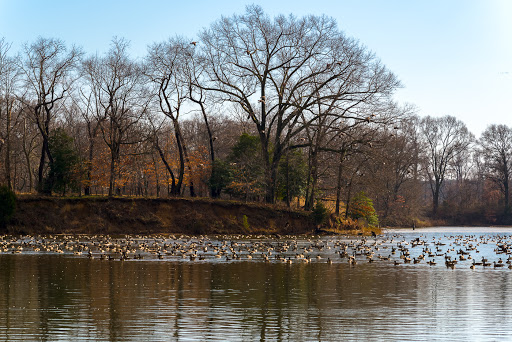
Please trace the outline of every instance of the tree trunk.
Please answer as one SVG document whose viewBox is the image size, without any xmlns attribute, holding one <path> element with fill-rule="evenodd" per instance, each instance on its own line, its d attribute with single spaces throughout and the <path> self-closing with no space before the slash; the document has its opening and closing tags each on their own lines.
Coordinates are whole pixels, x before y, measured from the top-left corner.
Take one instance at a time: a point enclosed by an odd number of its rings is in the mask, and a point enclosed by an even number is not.
<svg viewBox="0 0 512 342">
<path fill-rule="evenodd" d="M 29 182 L 29 187 L 28 192 L 31 192 L 33 187 L 33 178 L 31 162 L 30 157 L 30 152 L 31 151 L 27 150 L 26 143 L 27 136 L 26 135 L 26 119 L 24 119 L 23 134 L 23 139 L 22 146 L 25 159 L 26 163 Z"/>
<path fill-rule="evenodd" d="M 93 168 L 94 148 L 94 144 L 93 139 L 90 140 L 89 149 L 88 163 L 87 170 L 87 175 L 86 184 L 87 184 L 84 188 L 84 193 L 86 196 L 91 195 L 92 174 Z"/>
<path fill-rule="evenodd" d="M 190 174 L 189 186 L 190 196 L 195 198 L 195 193 L 194 184 L 191 178 L 192 176 L 192 169 L 190 164 L 190 160 L 188 154 L 179 123 L 177 120 L 173 120 L 175 130 L 175 134 L 178 146 L 180 158 L 180 179 L 182 182 L 184 173 L 185 166 L 185 162 Z"/>
<path fill-rule="evenodd" d="M 345 219 L 349 218 L 348 217 L 349 212 L 350 208 L 351 191 L 352 189 L 352 179 L 351 179 L 348 186 L 347 193 L 346 203 L 345 210 Z"/>
<path fill-rule="evenodd" d="M 341 199 L 342 179 L 342 164 L 344 156 L 344 153 L 341 153 L 338 168 L 336 192 L 336 196 L 335 215 L 339 217 L 340 211 Z"/>
<path fill-rule="evenodd" d="M 438 213 L 439 202 L 440 186 L 440 185 L 438 181 L 436 181 L 434 190 L 433 195 L 433 217 L 436 217 Z"/>
<path fill-rule="evenodd" d="M 41 150 L 41 154 L 38 171 L 38 178 L 37 189 L 38 193 L 43 194 L 45 193 L 44 178 L 44 169 L 46 153 L 46 146 L 48 142 L 46 138 L 43 138 L 43 141 Z"/>
<path fill-rule="evenodd" d="M 508 179 L 505 179 L 504 186 L 504 213 L 507 214 L 508 214 L 510 210 L 509 205 L 509 184 Z"/>
<path fill-rule="evenodd" d="M 11 176 L 11 169 L 10 156 L 11 148 L 10 144 L 11 118 L 11 110 L 9 102 L 7 105 L 6 128 L 5 149 L 6 147 L 5 154 L 5 164 L 6 182 L 9 189 L 9 191 L 13 189 L 12 185 Z"/>
<path fill-rule="evenodd" d="M 209 124 L 204 106 L 202 102 L 200 102 L 201 111 L 203 115 L 203 117 L 207 131 L 209 140 L 210 157 L 212 168 L 215 160 L 214 148 L 213 144 L 214 138 L 210 127 Z M 215 199 L 215 195 L 216 195 L 214 190 L 210 188 L 210 196 Z"/>
<path fill-rule="evenodd" d="M 291 205 L 290 198 L 290 189 L 289 170 L 289 152 L 287 149 L 286 156 L 286 172 L 285 179 L 286 185 L 285 183 L 286 189 L 286 204 L 289 209 Z"/>
<path fill-rule="evenodd" d="M 165 156 L 158 143 L 158 141 L 155 141 L 155 146 L 158 152 L 160 157 L 171 177 L 172 183 L 171 182 L 171 187 L 170 191 L 168 188 L 168 192 L 173 196 L 179 195 L 179 191 L 176 185 L 174 173 L 173 173 L 171 168 L 166 159 Z"/>
<path fill-rule="evenodd" d="M 111 147 L 111 157 L 110 170 L 109 189 L 108 196 L 111 197 L 114 195 L 114 192 L 118 192 L 115 185 L 116 181 L 116 168 L 119 156 L 119 147 L 117 143 L 116 142 L 112 142 Z"/>
<path fill-rule="evenodd" d="M 314 206 L 316 188 L 318 175 L 317 176 L 318 170 L 318 158 L 317 151 L 313 149 L 311 153 L 310 170 L 309 174 L 310 184 L 309 189 L 306 195 L 305 210 L 312 210 Z"/>
</svg>

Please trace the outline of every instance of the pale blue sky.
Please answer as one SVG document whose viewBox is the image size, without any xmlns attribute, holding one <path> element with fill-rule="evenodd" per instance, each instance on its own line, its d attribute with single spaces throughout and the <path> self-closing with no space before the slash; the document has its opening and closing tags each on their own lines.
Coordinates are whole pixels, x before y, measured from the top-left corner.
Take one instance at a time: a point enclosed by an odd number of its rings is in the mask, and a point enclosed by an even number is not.
<svg viewBox="0 0 512 342">
<path fill-rule="evenodd" d="M 396 93 L 396 99 L 402 103 L 408 102 L 417 106 L 419 115 L 453 115 L 465 122 L 470 130 L 478 136 L 488 124 L 501 123 L 512 126 L 512 0 L 378 0 L 250 1 L 197 1 L 193 2 L 154 0 L 137 1 L 131 0 L 120 1 L 96 0 L 85 1 L 63 0 L 0 0 L 0 36 L 13 43 L 13 51 L 18 50 L 22 43 L 33 41 L 37 36 L 56 37 L 80 46 L 88 53 L 105 53 L 113 36 L 124 37 L 131 41 L 133 57 L 144 56 L 148 44 L 178 34 L 194 38 L 198 31 L 223 15 L 244 12 L 246 4 L 257 3 L 270 15 L 294 13 L 297 17 L 307 14 L 325 14 L 336 18 L 340 29 L 348 35 L 358 39 L 378 56 L 401 80 L 405 87 Z"/>
</svg>

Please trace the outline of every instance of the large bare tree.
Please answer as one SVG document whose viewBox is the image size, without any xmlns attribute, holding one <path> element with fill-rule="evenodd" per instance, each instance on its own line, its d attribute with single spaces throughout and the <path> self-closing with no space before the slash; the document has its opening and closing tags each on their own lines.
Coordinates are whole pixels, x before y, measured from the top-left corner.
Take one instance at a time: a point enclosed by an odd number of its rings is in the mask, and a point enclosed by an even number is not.
<svg viewBox="0 0 512 342">
<path fill-rule="evenodd" d="M 442 186 L 448 173 L 459 155 L 469 148 L 474 139 L 473 134 L 469 132 L 465 124 L 461 121 L 452 116 L 436 117 L 427 116 L 422 119 L 420 123 L 420 128 L 425 150 L 425 165 L 424 169 L 429 182 L 432 194 L 432 212 L 435 217 L 438 212 L 439 202 Z"/>
<path fill-rule="evenodd" d="M 13 115 L 17 108 L 17 113 L 21 113 L 21 103 L 16 97 L 16 93 L 19 81 L 20 71 L 16 64 L 17 64 L 16 58 L 9 55 L 11 44 L 7 43 L 3 37 L 0 41 L 0 118 L 1 122 L 0 139 L 0 151 L 3 150 L 5 154 L 4 162 L 5 170 L 5 181 L 10 190 L 12 186 L 11 176 L 12 172 L 11 167 L 11 132 L 14 120 Z"/>
<path fill-rule="evenodd" d="M 32 113 L 42 138 L 42 143 L 37 182 L 37 189 L 41 194 L 51 187 L 44 187 L 44 173 L 47 157 L 49 164 L 54 163 L 49 146 L 49 136 L 51 128 L 57 114 L 57 105 L 63 101 L 67 95 L 73 82 L 76 78 L 74 71 L 82 54 L 81 50 L 74 46 L 69 50 L 62 40 L 50 38 L 39 37 L 34 43 L 25 45 L 23 51 L 23 58 L 18 65 L 22 72 L 25 85 L 26 96 L 32 109 Z"/>
<path fill-rule="evenodd" d="M 96 119 L 100 124 L 103 139 L 109 148 L 110 156 L 109 196 L 119 193 L 120 189 L 116 182 L 119 172 L 119 164 L 121 156 L 121 149 L 123 145 L 133 144 L 140 141 L 140 135 L 130 134 L 144 115 L 150 98 L 143 87 L 143 76 L 141 66 L 130 58 L 128 54 L 129 42 L 123 39 L 113 38 L 110 49 L 104 57 L 93 56 L 84 61 L 83 70 L 90 91 L 95 100 L 86 99 L 88 104 L 90 100 L 97 107 L 92 111 L 96 114 Z"/>
<path fill-rule="evenodd" d="M 153 85 L 153 91 L 158 99 L 158 105 L 160 110 L 165 116 L 171 120 L 174 129 L 175 139 L 179 155 L 179 160 L 178 181 L 174 189 L 175 195 L 180 193 L 185 173 L 185 167 L 187 166 L 190 172 L 191 167 L 187 147 L 182 130 L 180 122 L 180 116 L 184 110 L 184 105 L 190 97 L 192 90 L 190 84 L 191 78 L 195 74 L 189 68 L 189 60 L 193 58 L 194 50 L 194 45 L 182 38 L 172 38 L 167 41 L 160 43 L 156 43 L 149 47 L 146 73 L 148 77 Z M 206 116 L 202 98 L 197 98 L 193 96 L 192 98 L 202 106 L 202 114 Z M 170 174 L 173 175 L 168 162 L 164 158 L 160 150 L 159 153 Z M 190 195 L 195 196 L 194 184 L 190 179 L 189 184 Z M 160 149 L 158 145 L 155 146 Z"/>
<path fill-rule="evenodd" d="M 203 89 L 215 92 L 219 100 L 237 105 L 252 122 L 259 136 L 265 165 L 266 191 L 266 202 L 274 202 L 276 179 L 279 162 L 287 149 L 292 147 L 291 141 L 314 121 L 317 115 L 327 108 L 334 113 L 363 120 L 359 106 L 363 104 L 374 104 L 387 98 L 399 84 L 398 80 L 364 47 L 338 30 L 336 23 L 332 18 L 313 16 L 300 18 L 280 16 L 271 19 L 257 6 L 248 6 L 245 14 L 222 18 L 200 33 L 203 63 L 206 73 Z"/>
<path fill-rule="evenodd" d="M 510 214 L 510 182 L 512 174 L 512 129 L 505 125 L 498 125 L 492 124 L 483 132 L 479 141 L 482 149 L 482 154 L 485 162 L 486 176 L 498 186 L 502 195 L 503 203 L 503 214 Z"/>
</svg>

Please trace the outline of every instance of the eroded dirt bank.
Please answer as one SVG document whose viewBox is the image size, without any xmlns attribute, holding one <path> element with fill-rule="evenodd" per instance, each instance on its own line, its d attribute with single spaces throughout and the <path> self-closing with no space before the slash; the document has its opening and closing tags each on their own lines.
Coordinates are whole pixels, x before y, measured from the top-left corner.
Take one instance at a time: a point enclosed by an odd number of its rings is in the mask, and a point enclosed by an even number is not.
<svg viewBox="0 0 512 342">
<path fill-rule="evenodd" d="M 307 213 L 290 211 L 272 208 L 262 205 L 203 199 L 180 199 L 108 198 L 60 198 L 22 197 L 17 200 L 17 211 L 8 229 L 13 233 L 22 233 L 43 234 L 47 233 L 126 234 L 176 233 L 193 234 L 300 234 L 315 231 L 315 226 Z"/>
</svg>

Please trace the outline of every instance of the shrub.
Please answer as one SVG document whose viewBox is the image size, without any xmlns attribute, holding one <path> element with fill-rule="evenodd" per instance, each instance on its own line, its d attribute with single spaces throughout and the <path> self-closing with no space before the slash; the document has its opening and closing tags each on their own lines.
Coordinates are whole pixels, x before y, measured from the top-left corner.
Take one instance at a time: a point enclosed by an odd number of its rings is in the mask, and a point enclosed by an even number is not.
<svg viewBox="0 0 512 342">
<path fill-rule="evenodd" d="M 357 221 L 354 220 L 349 217 L 348 218 L 336 217 L 336 228 L 340 230 L 357 230 L 360 228 Z"/>
<path fill-rule="evenodd" d="M 0 186 L 0 228 L 5 229 L 8 223 L 14 214 L 16 205 L 16 198 L 14 192 L 6 186 Z"/>
<path fill-rule="evenodd" d="M 242 222 L 244 229 L 248 230 L 250 226 L 249 227 L 248 218 L 246 215 L 243 215 L 242 220 L 243 218 L 243 222 Z"/>
<path fill-rule="evenodd" d="M 327 221 L 329 214 L 327 209 L 323 204 L 322 202 L 318 201 L 317 201 L 315 206 L 312 212 L 312 217 L 315 224 L 319 225 L 324 223 Z"/>
<path fill-rule="evenodd" d="M 366 220 L 369 226 L 377 227 L 379 223 L 377 215 L 375 210 L 373 206 L 373 201 L 366 196 L 364 192 L 361 192 L 352 198 L 349 209 L 349 216 L 353 219 L 357 220 L 361 218 Z"/>
</svg>

